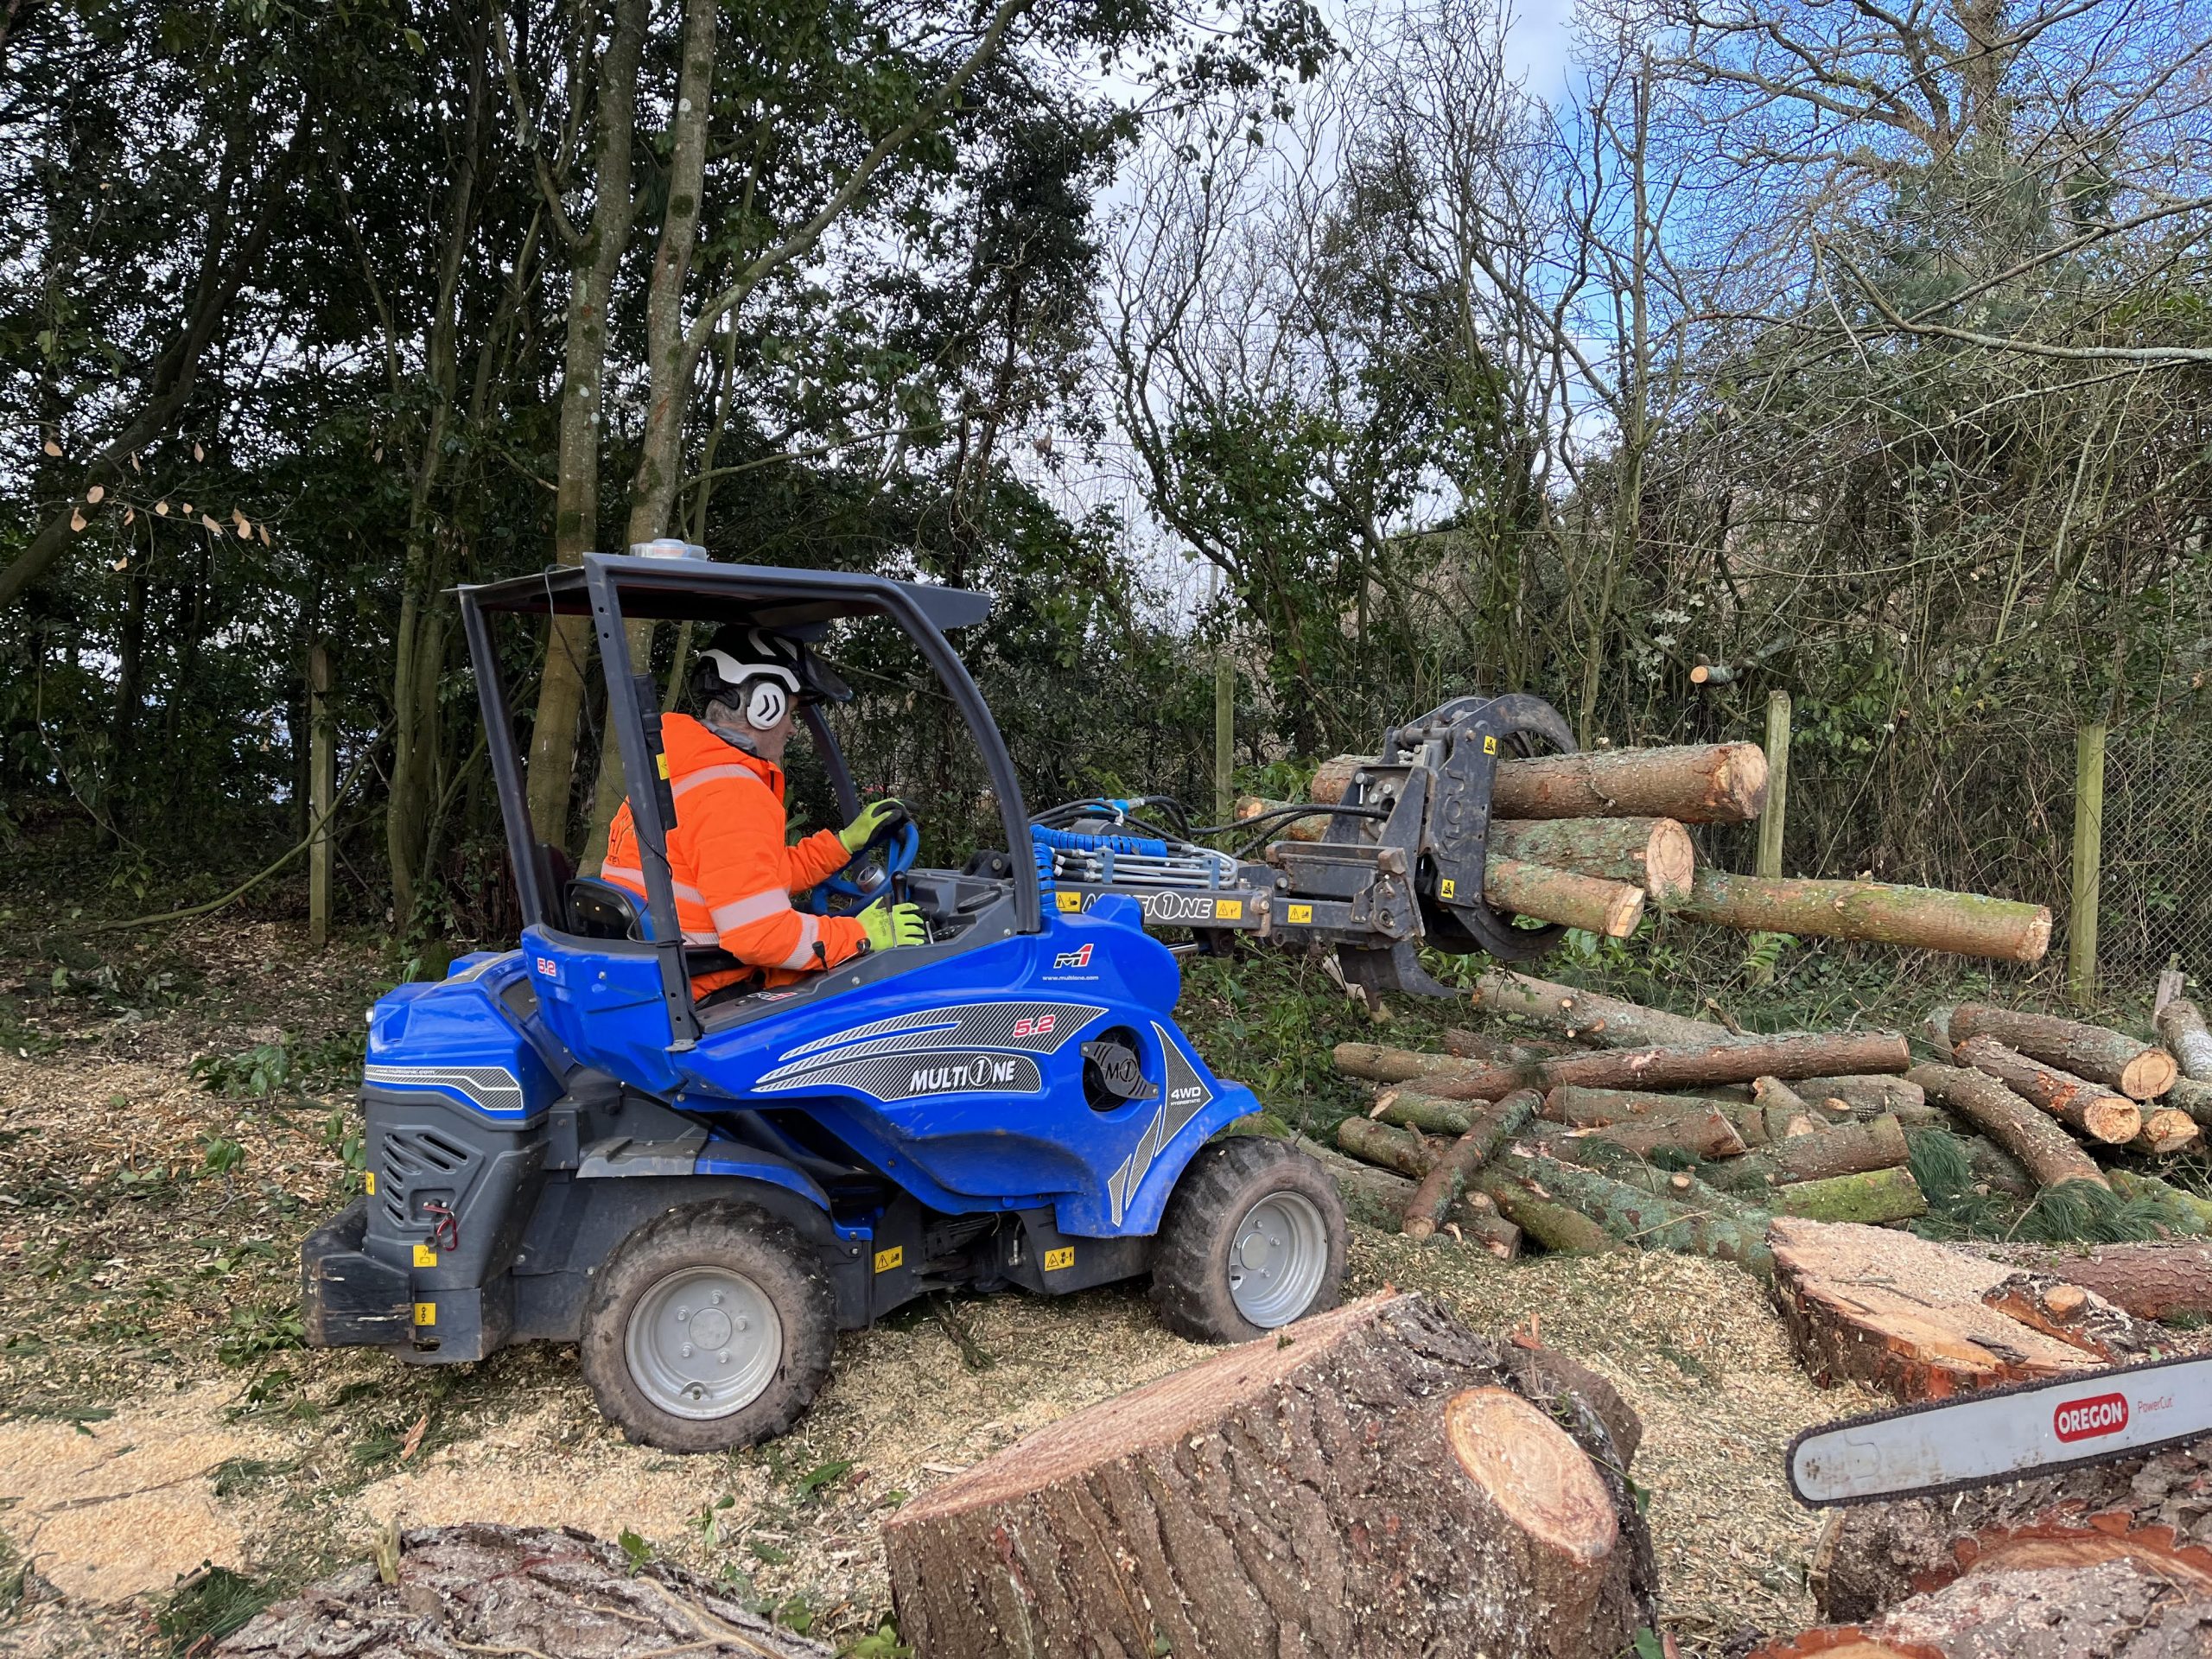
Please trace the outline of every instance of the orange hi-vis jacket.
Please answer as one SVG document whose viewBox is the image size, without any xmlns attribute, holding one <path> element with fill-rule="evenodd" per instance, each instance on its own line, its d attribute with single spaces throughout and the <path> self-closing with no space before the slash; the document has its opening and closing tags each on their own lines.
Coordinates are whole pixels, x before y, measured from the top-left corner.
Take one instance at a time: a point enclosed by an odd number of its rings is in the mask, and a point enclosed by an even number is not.
<svg viewBox="0 0 2212 1659">
<path fill-rule="evenodd" d="M 677 815 L 667 848 L 680 925 L 686 943 L 719 945 L 749 968 L 697 975 L 692 980 L 695 998 L 762 971 L 766 986 L 786 985 L 861 954 L 867 939 L 861 923 L 850 918 L 821 917 L 793 908 L 791 897 L 843 868 L 851 857 L 833 831 L 823 829 L 787 847 L 784 772 L 778 766 L 735 748 L 694 717 L 671 714 L 662 720 L 662 737 Z M 600 876 L 645 897 L 644 874 L 630 805 L 626 798 L 613 822 Z"/>
</svg>

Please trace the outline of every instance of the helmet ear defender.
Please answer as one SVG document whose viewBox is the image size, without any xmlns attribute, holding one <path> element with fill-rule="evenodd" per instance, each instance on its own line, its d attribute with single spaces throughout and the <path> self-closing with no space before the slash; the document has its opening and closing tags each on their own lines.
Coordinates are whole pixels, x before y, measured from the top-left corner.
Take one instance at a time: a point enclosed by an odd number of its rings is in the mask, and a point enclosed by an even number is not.
<svg viewBox="0 0 2212 1659">
<path fill-rule="evenodd" d="M 754 679 L 748 693 L 745 709 L 746 720 L 757 730 L 770 731 L 783 721 L 789 709 L 789 699 L 784 687 L 772 679 L 764 676 Z"/>
</svg>

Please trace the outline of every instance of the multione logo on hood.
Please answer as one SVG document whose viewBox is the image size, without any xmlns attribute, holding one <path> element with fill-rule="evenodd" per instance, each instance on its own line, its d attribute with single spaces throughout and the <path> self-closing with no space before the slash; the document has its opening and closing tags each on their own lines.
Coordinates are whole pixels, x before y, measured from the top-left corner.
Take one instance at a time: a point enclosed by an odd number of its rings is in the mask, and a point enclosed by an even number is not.
<svg viewBox="0 0 2212 1659">
<path fill-rule="evenodd" d="M 1052 965 L 1055 969 L 1089 967 L 1094 949 L 1094 944 L 1086 943 L 1072 952 L 1055 954 Z"/>
<path fill-rule="evenodd" d="M 2117 1392 L 2062 1403 L 2054 1410 L 2054 1430 L 2059 1441 L 2070 1442 L 2115 1433 L 2126 1428 L 2129 1420 L 2129 1408 L 2126 1395 Z"/>
<path fill-rule="evenodd" d="M 910 1096 L 982 1090 L 1001 1090 L 1018 1086 L 1022 1062 L 1013 1057 L 987 1054 L 962 1057 L 931 1054 L 915 1057 L 906 1091 Z"/>
</svg>

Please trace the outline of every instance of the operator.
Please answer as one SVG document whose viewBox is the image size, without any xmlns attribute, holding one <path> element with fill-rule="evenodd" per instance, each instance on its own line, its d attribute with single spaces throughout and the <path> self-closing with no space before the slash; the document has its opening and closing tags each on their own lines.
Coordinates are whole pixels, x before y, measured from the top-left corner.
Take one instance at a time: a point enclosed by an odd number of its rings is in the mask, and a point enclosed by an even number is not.
<svg viewBox="0 0 2212 1659">
<path fill-rule="evenodd" d="M 879 899 L 852 917 L 820 916 L 794 908 L 791 897 L 836 874 L 880 836 L 907 821 L 907 809 L 895 798 L 872 803 L 842 830 L 822 830 L 787 846 L 784 758 L 801 702 L 849 700 L 850 690 L 798 640 L 766 630 L 732 625 L 718 629 L 694 666 L 691 683 L 700 718 L 672 713 L 662 718 L 663 747 L 677 816 L 666 845 L 680 925 L 687 944 L 719 945 L 745 966 L 692 976 L 694 999 L 756 978 L 763 988 L 791 984 L 871 950 L 925 943 L 928 933 L 918 906 Z M 601 877 L 645 897 L 644 874 L 629 802 L 626 799 L 613 821 Z"/>
</svg>

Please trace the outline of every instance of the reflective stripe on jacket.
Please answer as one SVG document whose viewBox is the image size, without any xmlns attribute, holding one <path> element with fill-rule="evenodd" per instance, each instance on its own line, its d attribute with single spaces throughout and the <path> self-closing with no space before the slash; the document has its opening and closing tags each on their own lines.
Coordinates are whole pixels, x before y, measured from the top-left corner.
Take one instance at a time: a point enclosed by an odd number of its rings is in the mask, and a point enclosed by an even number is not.
<svg viewBox="0 0 2212 1659">
<path fill-rule="evenodd" d="M 843 868 L 850 856 L 832 830 L 819 830 L 787 847 L 784 773 L 779 766 L 734 747 L 691 716 L 671 714 L 662 718 L 663 741 L 677 812 L 668 851 L 680 926 L 688 943 L 715 944 L 762 973 L 768 986 L 785 984 L 846 961 L 861 951 L 866 938 L 861 924 L 849 918 L 820 917 L 794 909 L 790 897 Z M 629 804 L 626 798 L 613 821 L 601 877 L 645 896 L 644 874 Z M 747 977 L 741 970 L 727 970 L 693 976 L 695 997 Z"/>
</svg>

